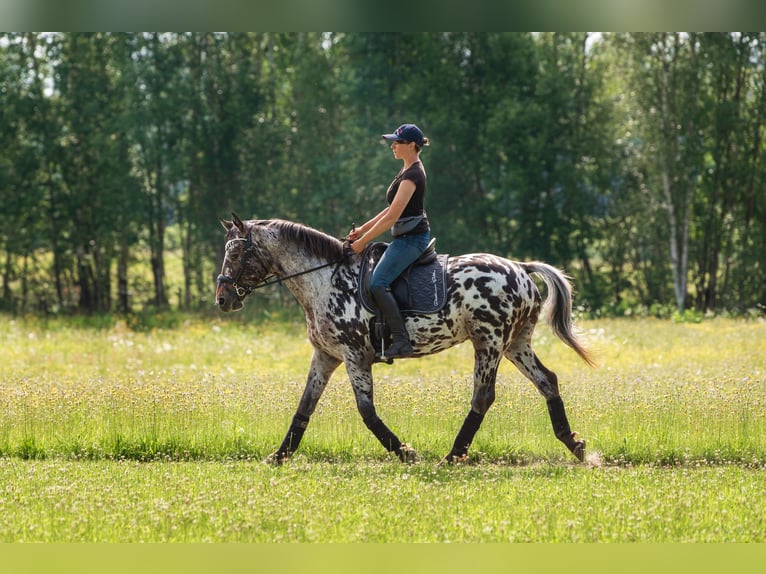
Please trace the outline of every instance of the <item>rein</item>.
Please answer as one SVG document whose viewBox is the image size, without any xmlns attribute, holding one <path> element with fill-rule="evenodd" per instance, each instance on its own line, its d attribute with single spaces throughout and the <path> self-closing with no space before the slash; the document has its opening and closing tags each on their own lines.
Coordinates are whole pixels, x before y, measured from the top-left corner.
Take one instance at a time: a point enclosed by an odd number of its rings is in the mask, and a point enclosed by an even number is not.
<svg viewBox="0 0 766 574">
<path fill-rule="evenodd" d="M 345 253 L 339 258 L 330 262 L 282 277 L 275 275 L 270 275 L 260 283 L 253 286 L 241 286 L 238 284 L 247 265 L 247 260 L 255 251 L 255 246 L 253 245 L 251 233 L 250 231 L 246 238 L 235 238 L 230 240 L 226 245 L 225 250 L 233 241 L 245 241 L 246 243 L 242 261 L 236 277 L 232 278 L 223 274 L 219 274 L 217 280 L 220 283 L 224 283 L 231 284 L 235 290 L 238 297 L 242 298 L 250 294 L 255 290 L 274 285 L 279 284 L 286 280 L 307 274 L 335 265 L 334 275 L 340 265 L 344 260 L 347 254 Z"/>
</svg>

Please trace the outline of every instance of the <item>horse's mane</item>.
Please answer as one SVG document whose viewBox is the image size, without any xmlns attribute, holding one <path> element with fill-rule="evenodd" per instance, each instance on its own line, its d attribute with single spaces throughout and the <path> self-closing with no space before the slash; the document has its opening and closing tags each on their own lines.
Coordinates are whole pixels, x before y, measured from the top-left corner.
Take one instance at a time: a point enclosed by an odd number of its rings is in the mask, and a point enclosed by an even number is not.
<svg viewBox="0 0 766 574">
<path fill-rule="evenodd" d="M 310 255 L 329 260 L 337 259 L 342 256 L 342 242 L 334 237 L 303 224 L 284 220 L 274 219 L 261 222 L 276 229 L 281 238 L 301 246 Z"/>
</svg>

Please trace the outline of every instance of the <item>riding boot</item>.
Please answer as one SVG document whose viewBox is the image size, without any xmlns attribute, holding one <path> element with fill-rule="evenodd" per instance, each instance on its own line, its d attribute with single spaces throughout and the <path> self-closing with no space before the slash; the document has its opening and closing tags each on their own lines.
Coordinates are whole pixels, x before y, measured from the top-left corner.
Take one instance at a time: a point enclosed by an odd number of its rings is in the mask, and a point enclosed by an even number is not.
<svg viewBox="0 0 766 574">
<path fill-rule="evenodd" d="M 389 326 L 393 340 L 391 345 L 384 352 L 385 358 L 396 358 L 412 356 L 413 350 L 398 305 L 389 288 L 378 288 L 373 290 L 372 294 L 375 301 L 386 320 Z"/>
</svg>

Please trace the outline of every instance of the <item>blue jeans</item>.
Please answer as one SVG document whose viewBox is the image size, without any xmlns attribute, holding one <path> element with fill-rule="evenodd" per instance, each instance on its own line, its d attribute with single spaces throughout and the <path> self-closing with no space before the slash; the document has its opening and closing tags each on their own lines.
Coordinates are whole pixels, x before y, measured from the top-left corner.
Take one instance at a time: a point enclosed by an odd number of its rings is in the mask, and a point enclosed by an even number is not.
<svg viewBox="0 0 766 574">
<path fill-rule="evenodd" d="M 410 265 L 424 252 L 430 240 L 430 232 L 394 238 L 384 253 L 372 274 L 370 287 L 372 291 L 381 287 L 386 288 Z"/>
</svg>

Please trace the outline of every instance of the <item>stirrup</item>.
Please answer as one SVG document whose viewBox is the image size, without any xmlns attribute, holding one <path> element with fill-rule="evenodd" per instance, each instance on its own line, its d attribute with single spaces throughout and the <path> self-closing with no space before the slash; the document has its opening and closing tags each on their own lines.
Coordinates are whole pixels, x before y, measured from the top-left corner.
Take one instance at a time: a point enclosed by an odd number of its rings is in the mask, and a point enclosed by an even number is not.
<svg viewBox="0 0 766 574">
<path fill-rule="evenodd" d="M 390 346 L 386 349 L 384 351 L 381 357 L 382 359 L 390 358 L 390 359 L 411 357 L 414 353 L 411 343 L 407 339 L 398 341 L 394 340 Z"/>
<path fill-rule="evenodd" d="M 406 358 L 414 355 L 414 350 L 408 339 L 398 341 L 394 340 L 388 348 L 385 348 L 385 340 L 381 337 L 381 346 L 380 351 L 375 354 L 375 362 L 384 362 L 388 364 L 393 364 L 393 360 L 397 358 Z M 396 347 L 402 345 L 406 345 L 410 349 L 405 348 L 404 350 L 409 350 L 409 353 L 404 354 Z M 393 348 L 396 352 L 392 352 Z"/>
</svg>

